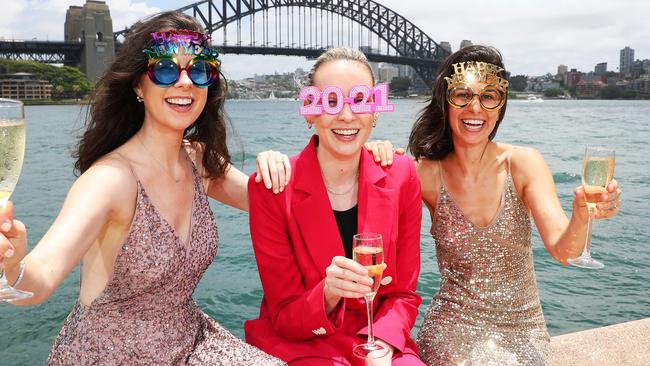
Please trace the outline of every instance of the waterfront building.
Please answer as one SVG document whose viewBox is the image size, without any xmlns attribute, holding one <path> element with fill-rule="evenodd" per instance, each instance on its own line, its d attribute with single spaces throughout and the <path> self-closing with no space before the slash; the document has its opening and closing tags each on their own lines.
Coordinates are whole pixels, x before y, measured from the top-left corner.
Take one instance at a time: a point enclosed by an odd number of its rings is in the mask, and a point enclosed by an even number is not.
<svg viewBox="0 0 650 366">
<path fill-rule="evenodd" d="M 601 80 L 588 81 L 584 80 L 580 80 L 576 85 L 576 97 L 583 99 L 594 99 L 598 97 L 601 89 L 605 84 Z"/>
<path fill-rule="evenodd" d="M 624 49 L 620 50 L 620 62 L 619 71 L 622 77 L 627 77 L 631 76 L 632 69 L 632 65 L 634 60 L 634 49 L 631 49 L 628 45 Z"/>
<path fill-rule="evenodd" d="M 600 62 L 602 63 L 598 63 L 595 67 L 594 73 L 597 75 L 601 76 L 606 75 L 607 71 L 607 62 Z"/>
<path fill-rule="evenodd" d="M 0 75 L 0 97 L 21 100 L 50 99 L 52 95 L 52 84 L 48 81 L 35 79 L 33 75 L 29 73 L 16 73 L 12 74 L 8 74 Z"/>
<path fill-rule="evenodd" d="M 576 71 L 578 70 L 574 68 L 565 73 L 564 84 L 566 87 L 570 89 L 576 86 L 579 81 L 580 81 L 583 74 L 582 72 Z"/>
<path fill-rule="evenodd" d="M 451 43 L 450 45 L 450 43 L 446 41 L 443 41 L 439 43 L 439 46 L 443 49 L 450 53 L 452 53 Z"/>
</svg>

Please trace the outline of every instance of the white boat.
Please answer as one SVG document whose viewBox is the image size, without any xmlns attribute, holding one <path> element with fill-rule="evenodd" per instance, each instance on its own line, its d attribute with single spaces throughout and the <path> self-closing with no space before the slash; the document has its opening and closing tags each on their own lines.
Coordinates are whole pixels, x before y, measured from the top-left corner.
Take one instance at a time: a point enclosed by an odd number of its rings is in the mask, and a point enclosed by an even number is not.
<svg viewBox="0 0 650 366">
<path fill-rule="evenodd" d="M 531 102 L 542 102 L 544 101 L 541 97 L 539 98 L 536 96 L 532 94 L 530 94 L 527 96 L 527 100 Z"/>
<path fill-rule="evenodd" d="M 273 91 L 271 91 L 269 95 L 268 99 L 274 100 L 277 99 Z"/>
</svg>

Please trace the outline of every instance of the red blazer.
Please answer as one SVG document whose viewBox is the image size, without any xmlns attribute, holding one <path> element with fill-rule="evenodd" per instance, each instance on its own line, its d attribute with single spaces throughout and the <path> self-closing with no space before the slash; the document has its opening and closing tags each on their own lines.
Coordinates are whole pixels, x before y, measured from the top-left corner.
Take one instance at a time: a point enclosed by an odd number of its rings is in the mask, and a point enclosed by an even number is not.
<svg viewBox="0 0 650 366">
<path fill-rule="evenodd" d="M 357 362 L 352 354 L 352 346 L 365 342 L 367 323 L 365 304 L 362 299 L 344 299 L 329 317 L 325 313 L 323 289 L 326 270 L 334 256 L 346 256 L 315 153 L 319 137 L 314 136 L 302 152 L 291 158 L 293 177 L 283 192 L 277 195 L 260 184 L 254 183 L 254 175 L 250 178 L 248 186 L 250 201 L 250 229 L 260 276 L 264 291 L 259 318 L 245 321 L 246 341 L 287 362 L 306 356 L 314 356 L 333 359 L 346 364 Z M 384 275 L 393 277 L 392 284 L 381 287 L 375 299 L 375 336 L 394 346 L 397 351 L 417 355 L 417 349 L 410 335 L 421 301 L 416 289 L 420 267 L 421 192 L 413 161 L 408 157 L 396 156 L 391 167 L 382 167 L 374 162 L 371 154 L 362 148 L 360 163 L 358 199 L 358 231 L 382 233 L 386 267 Z"/>
</svg>

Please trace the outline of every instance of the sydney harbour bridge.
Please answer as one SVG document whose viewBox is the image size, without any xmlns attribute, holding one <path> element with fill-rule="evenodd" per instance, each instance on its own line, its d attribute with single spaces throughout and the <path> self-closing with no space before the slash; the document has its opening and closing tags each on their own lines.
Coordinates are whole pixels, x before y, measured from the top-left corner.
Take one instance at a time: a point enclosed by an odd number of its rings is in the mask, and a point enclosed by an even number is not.
<svg viewBox="0 0 650 366">
<path fill-rule="evenodd" d="M 282 55 L 315 58 L 328 48 L 343 46 L 362 49 L 370 61 L 412 66 L 417 74 L 427 85 L 431 85 L 436 69 L 449 52 L 407 19 L 376 1 L 368 0 L 202 0 L 177 9 L 195 17 L 212 37 L 212 43 L 225 54 Z M 24 60 L 80 66 L 89 78 L 99 76 L 103 70 L 89 70 L 96 67 L 96 53 L 118 48 L 128 34 L 129 29 L 113 32 L 108 8 L 103 1 L 88 0 L 84 7 L 71 7 L 66 18 L 66 41 L 0 41 L 0 57 L 17 60 Z M 98 10 L 105 9 L 108 24 L 94 29 L 105 20 L 82 21 L 75 26 L 68 18 L 71 12 L 84 12 L 87 5 L 97 18 Z M 69 35 L 75 28 L 79 36 Z"/>
</svg>

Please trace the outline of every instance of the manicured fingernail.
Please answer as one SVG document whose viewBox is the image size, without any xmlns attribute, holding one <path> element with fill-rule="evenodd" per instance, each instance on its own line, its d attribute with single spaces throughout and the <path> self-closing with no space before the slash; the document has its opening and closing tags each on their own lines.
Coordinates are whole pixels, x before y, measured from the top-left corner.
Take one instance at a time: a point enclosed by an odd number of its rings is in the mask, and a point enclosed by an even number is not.
<svg viewBox="0 0 650 366">
<path fill-rule="evenodd" d="M 14 250 L 10 249 L 9 249 L 5 252 L 4 256 L 8 258 L 12 257 L 14 254 Z"/>
<path fill-rule="evenodd" d="M 270 184 L 266 184 L 266 188 L 269 189 L 273 186 Z"/>
<path fill-rule="evenodd" d="M 1 226 L 0 227 L 1 230 L 4 231 L 8 231 L 11 227 L 11 222 L 9 220 L 5 220 Z"/>
<path fill-rule="evenodd" d="M 273 191 L 276 195 L 278 192 L 278 190 L 277 189 L 273 189 Z"/>
</svg>

